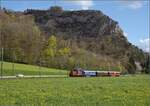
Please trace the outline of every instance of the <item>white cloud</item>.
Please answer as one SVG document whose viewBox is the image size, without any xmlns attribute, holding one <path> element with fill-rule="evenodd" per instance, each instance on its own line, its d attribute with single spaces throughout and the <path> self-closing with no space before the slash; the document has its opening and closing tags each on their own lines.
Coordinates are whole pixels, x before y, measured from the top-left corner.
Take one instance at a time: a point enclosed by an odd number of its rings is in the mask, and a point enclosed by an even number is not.
<svg viewBox="0 0 150 106">
<path fill-rule="evenodd" d="M 82 9 L 87 10 L 93 5 L 93 1 L 89 0 L 87 1 L 80 1 L 82 6 Z"/>
<path fill-rule="evenodd" d="M 142 7 L 143 7 L 143 2 L 140 0 L 137 1 L 133 0 L 128 0 L 124 1 L 119 1 L 122 5 L 127 7 L 131 9 L 138 9 Z"/>
<path fill-rule="evenodd" d="M 70 11 L 74 11 L 76 9 L 69 9 Z"/>
<path fill-rule="evenodd" d="M 140 43 L 139 47 L 145 51 L 148 52 L 150 52 L 150 39 L 148 38 L 144 39 L 140 39 L 139 43 L 140 41 Z"/>
<path fill-rule="evenodd" d="M 145 49 L 146 52 L 150 52 L 150 47 L 148 47 L 146 48 Z"/>
<path fill-rule="evenodd" d="M 126 32 L 124 32 L 124 36 L 127 37 L 128 35 L 128 33 Z"/>
<path fill-rule="evenodd" d="M 150 40 L 149 38 L 145 38 L 147 39 L 141 39 L 140 42 L 145 44 L 149 44 Z"/>
<path fill-rule="evenodd" d="M 135 1 L 130 4 L 128 6 L 133 9 L 137 9 L 142 7 L 143 6 L 142 2 L 138 1 Z"/>
<path fill-rule="evenodd" d="M 91 7 L 93 6 L 93 0 L 75 0 L 77 1 L 72 1 L 75 3 L 80 6 L 82 6 L 80 7 L 84 10 L 87 10 Z"/>
</svg>

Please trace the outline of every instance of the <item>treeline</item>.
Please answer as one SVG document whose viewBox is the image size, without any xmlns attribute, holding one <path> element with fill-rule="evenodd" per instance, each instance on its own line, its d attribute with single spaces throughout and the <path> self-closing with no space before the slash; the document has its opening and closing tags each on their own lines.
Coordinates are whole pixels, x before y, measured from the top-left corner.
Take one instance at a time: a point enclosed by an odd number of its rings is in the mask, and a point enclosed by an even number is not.
<svg viewBox="0 0 150 106">
<path fill-rule="evenodd" d="M 0 47 L 2 48 L 3 46 L 4 50 L 4 60 L 7 61 L 12 61 L 21 63 L 32 64 L 40 65 L 50 67 L 65 69 L 70 69 L 76 67 L 81 67 L 91 69 L 96 69 L 107 70 L 109 69 L 120 70 L 121 65 L 119 65 L 119 62 L 114 62 L 114 60 L 107 57 L 99 56 L 96 54 L 78 47 L 76 43 L 76 41 L 67 39 L 65 40 L 63 37 L 59 36 L 51 35 L 47 37 L 40 30 L 35 23 L 33 17 L 29 15 L 16 14 L 0 12 L 0 19 L 1 41 Z"/>
<path fill-rule="evenodd" d="M 1 14 L 0 12 L 1 17 L 0 18 L 1 42 L 1 46 L 0 44 L 1 49 L 3 46 L 4 50 L 4 60 L 7 60 L 12 61 L 13 58 L 15 62 L 30 63 L 36 63 L 37 59 L 39 58 L 39 54 L 42 48 L 43 39 L 44 39 L 41 35 L 41 33 L 39 29 L 34 22 L 32 16 L 26 16 L 20 15 L 22 16 L 11 14 L 6 14 L 2 12 Z"/>
</svg>

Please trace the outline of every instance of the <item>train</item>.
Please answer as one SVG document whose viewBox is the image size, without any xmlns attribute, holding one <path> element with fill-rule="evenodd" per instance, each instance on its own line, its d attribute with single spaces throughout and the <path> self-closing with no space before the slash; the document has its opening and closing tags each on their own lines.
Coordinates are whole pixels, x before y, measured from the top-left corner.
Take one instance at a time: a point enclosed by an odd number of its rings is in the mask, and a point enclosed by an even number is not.
<svg viewBox="0 0 150 106">
<path fill-rule="evenodd" d="M 122 74 L 120 72 L 116 71 L 98 71 L 86 70 L 82 69 L 78 68 L 80 69 L 74 69 L 70 71 L 69 76 L 72 77 L 98 77 L 103 76 L 101 77 L 105 76 L 114 77 L 118 77 Z"/>
</svg>

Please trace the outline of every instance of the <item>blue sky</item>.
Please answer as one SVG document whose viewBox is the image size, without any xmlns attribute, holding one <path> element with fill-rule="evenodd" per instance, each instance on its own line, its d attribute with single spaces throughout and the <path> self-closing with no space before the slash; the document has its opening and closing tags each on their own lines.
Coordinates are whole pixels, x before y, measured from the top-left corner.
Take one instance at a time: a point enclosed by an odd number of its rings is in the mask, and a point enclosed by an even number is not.
<svg viewBox="0 0 150 106">
<path fill-rule="evenodd" d="M 139 1 L 133 0 L 124 0 L 126 1 L 120 0 L 106 0 L 108 1 L 101 0 L 103 1 L 97 0 L 55 0 L 57 1 L 51 0 L 1 0 L 1 6 L 10 9 L 17 11 L 23 11 L 27 9 L 27 8 L 38 9 L 47 9 L 51 6 L 57 5 L 61 6 L 66 10 L 78 10 L 82 9 L 86 10 L 89 9 L 100 10 L 105 14 L 109 16 L 116 21 L 118 21 L 121 28 L 123 29 L 124 33 L 129 41 L 135 45 L 136 45 L 144 50 L 149 51 L 149 44 L 150 30 L 149 32 L 150 24 L 150 7 L 149 3 L 150 3 L 148 0 L 137 0 Z"/>
</svg>

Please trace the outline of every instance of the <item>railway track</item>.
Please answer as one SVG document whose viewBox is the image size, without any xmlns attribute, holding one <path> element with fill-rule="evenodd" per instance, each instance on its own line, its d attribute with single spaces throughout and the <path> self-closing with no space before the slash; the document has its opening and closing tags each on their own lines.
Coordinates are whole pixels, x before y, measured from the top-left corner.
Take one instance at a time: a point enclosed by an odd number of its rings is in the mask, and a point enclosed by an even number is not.
<svg viewBox="0 0 150 106">
<path fill-rule="evenodd" d="M 68 77 L 68 75 L 26 75 L 21 77 L 15 76 L 1 76 L 0 79 L 19 79 L 22 78 L 20 79 L 29 78 L 61 78 Z"/>
</svg>

